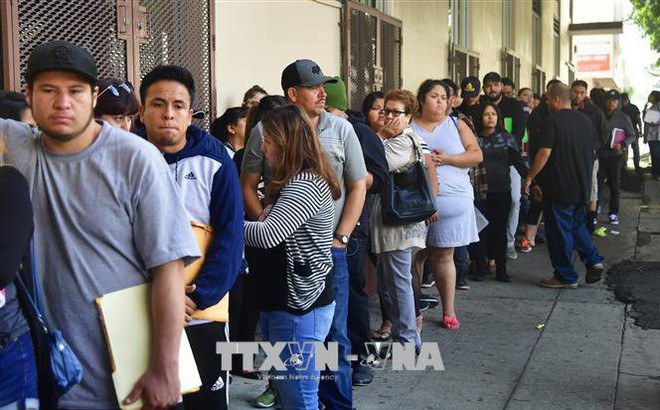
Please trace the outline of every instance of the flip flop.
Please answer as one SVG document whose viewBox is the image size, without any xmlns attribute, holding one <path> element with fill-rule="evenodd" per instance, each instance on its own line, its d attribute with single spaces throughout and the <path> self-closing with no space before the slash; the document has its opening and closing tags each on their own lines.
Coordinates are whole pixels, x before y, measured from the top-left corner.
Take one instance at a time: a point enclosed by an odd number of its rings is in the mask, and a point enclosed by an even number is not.
<svg viewBox="0 0 660 410">
<path fill-rule="evenodd" d="M 376 341 L 387 341 L 391 339 L 391 331 L 383 330 L 379 329 L 372 332 L 371 338 Z"/>
<path fill-rule="evenodd" d="M 445 329 L 452 331 L 458 330 L 460 327 L 460 325 L 456 317 L 443 316 L 443 325 Z"/>
</svg>

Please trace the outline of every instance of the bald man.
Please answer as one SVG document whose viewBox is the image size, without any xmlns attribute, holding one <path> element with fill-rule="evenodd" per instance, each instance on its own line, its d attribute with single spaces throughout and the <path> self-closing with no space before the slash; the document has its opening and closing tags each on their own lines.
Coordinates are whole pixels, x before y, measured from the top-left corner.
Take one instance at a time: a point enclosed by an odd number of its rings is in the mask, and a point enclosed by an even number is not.
<svg viewBox="0 0 660 410">
<path fill-rule="evenodd" d="M 603 260 L 592 242 L 585 223 L 585 207 L 590 197 L 594 151 L 597 139 L 597 133 L 590 119 L 582 113 L 571 109 L 571 91 L 566 85 L 559 83 L 551 86 L 546 95 L 546 102 L 552 115 L 545 119 L 537 144 L 539 148 L 523 185 L 523 192 L 528 194 L 530 186 L 536 181 L 542 191 L 548 251 L 554 271 L 553 277 L 541 281 L 540 286 L 552 288 L 577 288 L 579 279 L 572 262 L 572 252 L 576 249 L 587 269 L 586 284 L 595 283 L 600 280 L 604 269 Z"/>
</svg>

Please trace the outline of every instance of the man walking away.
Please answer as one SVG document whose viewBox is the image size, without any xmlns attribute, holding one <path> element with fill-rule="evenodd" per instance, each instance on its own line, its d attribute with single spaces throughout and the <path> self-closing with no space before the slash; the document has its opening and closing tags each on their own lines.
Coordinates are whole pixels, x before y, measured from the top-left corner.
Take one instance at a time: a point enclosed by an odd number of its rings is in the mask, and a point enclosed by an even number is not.
<svg viewBox="0 0 660 410">
<path fill-rule="evenodd" d="M 565 84 L 555 84 L 550 87 L 546 95 L 546 102 L 552 115 L 546 118 L 537 142 L 539 147 L 530 170 L 523 184 L 523 191 L 528 194 L 530 187 L 535 180 L 540 186 L 543 200 L 548 251 L 555 275 L 540 282 L 540 286 L 554 288 L 578 288 L 578 275 L 572 264 L 573 250 L 577 251 L 587 269 L 586 280 L 588 284 L 598 282 L 604 269 L 603 260 L 593 243 L 585 226 L 585 205 L 589 199 L 596 133 L 591 121 L 584 115 L 571 109 L 571 92 Z"/>
</svg>

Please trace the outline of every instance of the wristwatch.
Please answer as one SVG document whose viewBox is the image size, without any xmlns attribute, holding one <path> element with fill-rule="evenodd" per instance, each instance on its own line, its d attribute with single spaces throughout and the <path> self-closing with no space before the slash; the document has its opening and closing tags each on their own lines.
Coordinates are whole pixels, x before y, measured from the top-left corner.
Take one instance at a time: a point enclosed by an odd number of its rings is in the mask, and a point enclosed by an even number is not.
<svg viewBox="0 0 660 410">
<path fill-rule="evenodd" d="M 342 243 L 343 245 L 347 245 L 349 241 L 349 236 L 343 234 L 337 233 L 335 233 L 333 237 Z"/>
</svg>

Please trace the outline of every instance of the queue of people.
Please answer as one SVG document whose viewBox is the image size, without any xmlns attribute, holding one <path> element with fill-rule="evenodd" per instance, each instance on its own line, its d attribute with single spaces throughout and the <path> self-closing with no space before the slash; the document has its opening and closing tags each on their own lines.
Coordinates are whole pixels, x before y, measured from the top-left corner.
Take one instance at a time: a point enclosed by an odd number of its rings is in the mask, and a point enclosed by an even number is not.
<svg viewBox="0 0 660 410">
<path fill-rule="evenodd" d="M 0 363 L 25 372 L 12 391 L 1 391 L 0 404 L 33 409 L 54 404 L 59 408 L 113 408 L 142 399 L 146 408 L 227 409 L 230 377 L 224 370 L 214 344 L 221 341 L 254 341 L 259 323 L 264 341 L 299 343 L 304 369 L 292 363 L 267 375 L 270 384 L 255 400 L 256 407 L 279 405 L 286 409 L 353 409 L 353 386 L 369 385 L 373 378 L 364 344 L 372 339 L 421 346 L 422 312 L 430 307 L 425 272 L 429 272 L 440 296 L 443 327 L 452 332 L 461 328 L 455 305 L 456 290 L 468 290 L 467 266 L 474 261 L 473 281 L 484 281 L 491 272 L 499 282 L 511 283 L 506 260 L 533 249 L 542 218 L 554 275 L 539 284 L 550 288 L 576 288 L 579 281 L 571 256 L 576 249 L 587 269 L 586 284 L 600 281 L 605 262 L 590 238 L 599 205 L 598 194 L 606 181 L 610 192 L 607 222 L 618 224 L 620 173 L 626 147 L 634 146 L 644 121 L 644 140 L 650 143 L 654 177 L 660 177 L 660 94 L 653 92 L 643 115 L 614 89 L 601 94 L 598 102 L 586 97 L 587 83 L 577 80 L 570 87 L 557 80 L 550 82 L 541 103 L 536 105 L 533 93 L 494 72 L 461 80 L 460 86 L 449 79 L 423 81 L 416 91 L 397 89 L 367 94 L 359 112 L 348 109 L 346 87 L 341 78 L 325 76 L 320 66 L 310 59 L 295 60 L 281 72 L 282 95 L 270 95 L 256 84 L 246 92 L 242 103 L 212 121 L 210 134 L 192 124 L 196 82 L 186 67 L 159 65 L 142 78 L 138 100 L 131 84 L 115 79 L 98 80 L 97 64 L 85 48 L 55 40 L 35 48 L 28 61 L 26 100 L 20 95 L 0 95 L 0 136 L 0 190 L 15 202 L 1 202 L 0 224 L 18 227 L 11 241 L 1 244 Z M 151 365 L 127 397 L 115 397 L 110 359 L 94 300 L 101 295 L 150 281 L 153 331 Z M 62 333 L 82 364 L 83 380 L 65 392 L 53 393 L 38 353 L 43 346 L 30 337 L 30 318 L 15 283 L 26 274 L 26 254 L 34 260 L 49 322 Z M 422 178 L 405 186 L 415 194 L 427 189 L 432 212 L 395 222 L 388 216 L 394 181 L 415 166 Z M 181 395 L 178 378 L 178 347 L 185 330 L 203 383 L 197 392 Z M 365 284 L 368 263 L 376 268 L 382 319 L 380 328 L 372 332 Z M 339 369 L 316 371 L 314 345 L 306 342 L 337 342 Z M 232 376 L 259 379 L 265 376 L 234 360 Z M 229 295 L 229 309 L 221 302 Z"/>
</svg>

